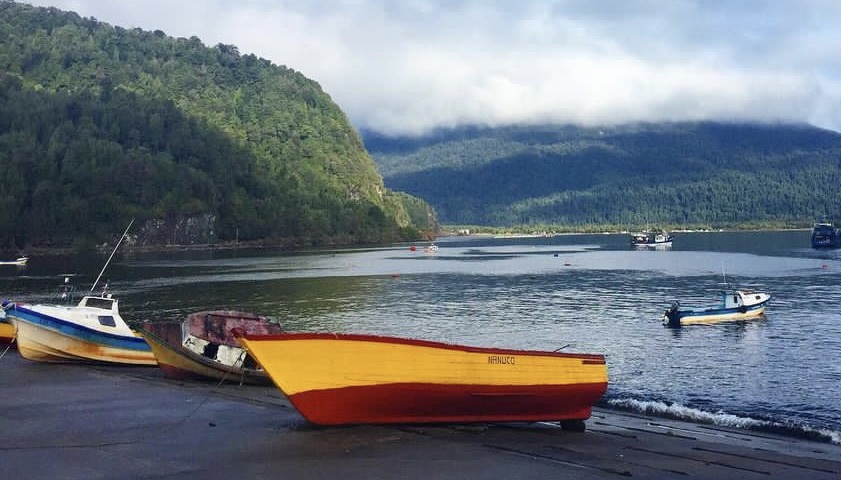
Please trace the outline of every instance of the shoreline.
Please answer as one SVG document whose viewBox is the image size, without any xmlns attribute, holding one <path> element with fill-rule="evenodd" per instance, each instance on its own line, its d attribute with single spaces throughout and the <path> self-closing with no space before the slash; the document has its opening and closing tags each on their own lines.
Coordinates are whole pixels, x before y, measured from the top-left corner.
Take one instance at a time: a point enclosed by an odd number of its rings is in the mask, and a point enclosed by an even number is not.
<svg viewBox="0 0 841 480">
<path fill-rule="evenodd" d="M 629 235 L 632 230 L 578 231 L 555 231 L 548 233 L 506 233 L 478 232 L 465 235 L 456 233 L 456 231 L 443 230 L 431 240 L 425 239 L 377 244 L 351 244 L 329 243 L 315 245 L 286 242 L 222 242 L 211 244 L 176 244 L 154 245 L 135 245 L 128 243 L 121 245 L 121 251 L 128 253 L 154 253 L 200 251 L 224 251 L 242 249 L 281 249 L 293 252 L 315 249 L 313 250 L 344 248 L 381 248 L 394 245 L 427 243 L 447 238 L 550 238 L 556 236 L 602 235 Z M 21 249 L 5 249 L 0 252 L 4 255 L 20 256 L 77 254 L 85 252 L 108 253 L 113 249 L 113 245 L 104 244 L 94 247 L 74 247 L 70 246 L 56 247 L 34 246 Z M 733 228 L 711 229 L 676 229 L 668 231 L 681 234 L 694 233 L 760 232 L 811 231 L 811 228 L 799 227 L 790 228 Z"/>
<path fill-rule="evenodd" d="M 584 433 L 564 431 L 552 423 L 363 425 L 340 427 L 318 427 L 307 424 L 277 388 L 167 380 L 159 368 L 35 363 L 21 358 L 14 350 L 0 357 L 0 416 L 5 417 L 0 434 L 0 459 L 9 478 L 200 478 L 208 480 L 238 478 L 356 479 L 383 478 L 420 479 L 497 479 L 504 478 L 611 479 L 630 476 L 639 478 L 772 479 L 807 478 L 820 480 L 841 478 L 841 446 L 752 431 L 668 419 L 596 406 Z M 46 452 L 51 461 L 40 461 Z"/>
</svg>

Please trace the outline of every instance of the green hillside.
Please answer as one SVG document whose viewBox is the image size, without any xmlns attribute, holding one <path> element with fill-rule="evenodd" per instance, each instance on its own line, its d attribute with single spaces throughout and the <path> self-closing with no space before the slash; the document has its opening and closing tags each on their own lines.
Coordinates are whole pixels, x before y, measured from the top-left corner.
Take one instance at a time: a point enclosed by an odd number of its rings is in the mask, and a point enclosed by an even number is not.
<svg viewBox="0 0 841 480">
<path fill-rule="evenodd" d="M 473 127 L 439 131 L 421 138 L 386 137 L 369 132 L 363 133 L 366 146 L 379 166 L 387 186 L 425 199 L 435 208 L 442 223 L 476 225 L 562 225 L 580 228 L 627 227 L 661 224 L 675 227 L 808 226 L 816 217 L 841 215 L 841 134 L 804 125 L 699 123 L 624 125 L 619 127 L 585 128 L 546 125 L 526 127 L 484 128 Z"/>
<path fill-rule="evenodd" d="M 342 111 L 316 83 L 297 72 L 252 55 L 242 55 L 234 45 L 205 46 L 198 38 L 172 38 L 159 31 L 121 28 L 66 12 L 5 1 L 0 5 L 0 107 L 0 163 L 6 180 L 0 184 L 0 247 L 58 246 L 98 244 L 116 236 L 131 218 L 136 218 L 135 241 L 148 244 L 244 241 L 307 244 L 381 242 L 417 238 L 422 230 L 435 229 L 434 216 L 422 200 L 386 189 L 374 163 Z"/>
</svg>

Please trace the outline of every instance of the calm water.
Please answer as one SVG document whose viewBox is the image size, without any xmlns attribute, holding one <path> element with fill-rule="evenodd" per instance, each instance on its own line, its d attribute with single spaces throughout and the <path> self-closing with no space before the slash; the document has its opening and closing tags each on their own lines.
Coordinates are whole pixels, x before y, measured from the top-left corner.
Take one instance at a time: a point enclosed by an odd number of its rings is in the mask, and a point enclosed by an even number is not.
<svg viewBox="0 0 841 480">
<path fill-rule="evenodd" d="M 438 254 L 411 251 L 408 244 L 389 248 L 316 251 L 291 253 L 267 249 L 117 255 L 103 277 L 120 300 L 123 316 L 130 321 L 176 321 L 189 312 L 203 309 L 236 308 L 278 316 L 288 330 L 387 334 L 474 345 L 602 353 L 608 358 L 610 381 L 605 403 L 619 407 L 748 428 L 764 428 L 813 435 L 841 444 L 841 251 L 816 251 L 809 248 L 809 232 L 679 233 L 671 250 L 633 250 L 626 235 L 573 235 L 548 238 L 506 239 L 467 237 L 440 240 Z M 74 274 L 73 283 L 81 290 L 89 290 L 108 255 L 94 256 L 31 257 L 28 267 L 0 266 L 0 296 L 19 300 L 44 301 L 52 299 L 61 274 Z M 765 320 L 668 329 L 659 319 L 673 298 L 688 306 L 715 303 L 723 278 L 734 285 L 769 290 L 773 295 Z"/>
</svg>

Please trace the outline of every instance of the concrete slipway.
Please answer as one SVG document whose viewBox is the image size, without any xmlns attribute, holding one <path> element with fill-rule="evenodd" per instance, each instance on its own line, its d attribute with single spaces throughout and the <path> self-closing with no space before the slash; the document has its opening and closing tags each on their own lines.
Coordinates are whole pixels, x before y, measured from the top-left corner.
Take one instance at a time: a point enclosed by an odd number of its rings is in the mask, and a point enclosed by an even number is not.
<svg viewBox="0 0 841 480">
<path fill-rule="evenodd" d="M 36 364 L 21 359 L 13 349 L 0 358 L 0 477 L 8 479 L 202 479 L 206 480 L 259 479 L 488 479 L 615 479 L 627 477 L 649 479 L 841 479 L 841 446 L 600 409 L 596 409 L 584 433 L 568 432 L 545 424 L 360 426 L 323 428 L 308 425 L 276 388 L 165 380 L 158 368 Z"/>
</svg>

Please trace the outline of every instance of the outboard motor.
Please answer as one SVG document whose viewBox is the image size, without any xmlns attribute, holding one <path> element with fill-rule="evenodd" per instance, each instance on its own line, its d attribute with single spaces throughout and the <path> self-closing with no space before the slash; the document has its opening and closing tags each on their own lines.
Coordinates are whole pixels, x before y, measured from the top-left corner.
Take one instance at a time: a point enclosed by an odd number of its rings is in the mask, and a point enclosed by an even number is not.
<svg viewBox="0 0 841 480">
<path fill-rule="evenodd" d="M 680 320 L 679 313 L 680 305 L 679 301 L 676 300 L 672 302 L 670 307 L 665 311 L 664 316 L 667 321 L 667 325 L 670 327 L 680 327 Z"/>
</svg>

